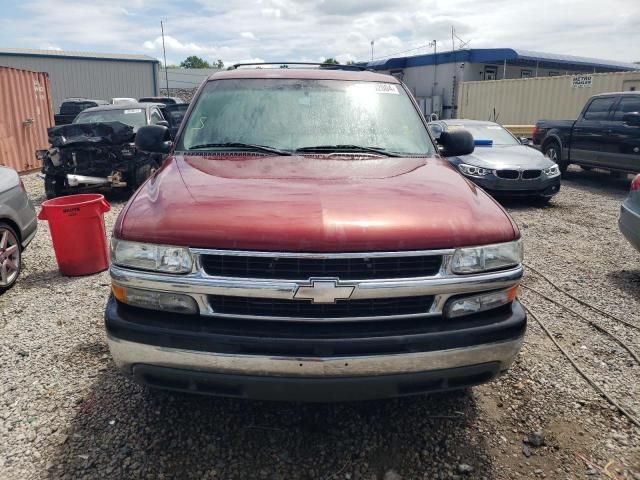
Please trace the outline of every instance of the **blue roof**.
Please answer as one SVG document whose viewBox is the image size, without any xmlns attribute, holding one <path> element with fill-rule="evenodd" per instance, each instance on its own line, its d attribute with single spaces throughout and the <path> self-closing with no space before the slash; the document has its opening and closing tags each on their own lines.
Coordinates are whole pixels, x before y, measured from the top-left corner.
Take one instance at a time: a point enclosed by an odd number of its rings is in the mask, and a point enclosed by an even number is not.
<svg viewBox="0 0 640 480">
<path fill-rule="evenodd" d="M 442 64 L 458 62 L 481 63 L 501 63 L 506 60 L 508 64 L 533 65 L 538 62 L 540 67 L 591 71 L 595 68 L 600 71 L 619 71 L 640 70 L 640 65 L 629 63 L 585 57 L 540 52 L 518 49 L 467 49 L 465 50 L 443 52 L 436 54 L 429 54 L 406 57 L 399 57 L 368 62 L 366 66 L 375 70 L 388 70 L 430 65 L 436 64 Z"/>
</svg>

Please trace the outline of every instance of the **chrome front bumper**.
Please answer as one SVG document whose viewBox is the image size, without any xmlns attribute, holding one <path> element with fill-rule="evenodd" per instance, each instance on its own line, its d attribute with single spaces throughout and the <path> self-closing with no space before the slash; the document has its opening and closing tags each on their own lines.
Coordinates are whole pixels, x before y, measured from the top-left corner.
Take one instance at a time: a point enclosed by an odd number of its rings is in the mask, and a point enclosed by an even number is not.
<svg viewBox="0 0 640 480">
<path fill-rule="evenodd" d="M 506 370 L 513 362 L 523 342 L 523 338 L 500 342 L 446 350 L 384 355 L 336 357 L 290 357 L 226 354 L 176 349 L 131 342 L 108 336 L 108 344 L 117 367 L 130 375 L 134 367 L 138 364 L 220 374 L 252 375 L 270 377 L 301 377 L 310 378 L 374 376 L 428 372 L 434 370 L 442 370 L 495 362 L 500 363 L 500 370 Z"/>
</svg>

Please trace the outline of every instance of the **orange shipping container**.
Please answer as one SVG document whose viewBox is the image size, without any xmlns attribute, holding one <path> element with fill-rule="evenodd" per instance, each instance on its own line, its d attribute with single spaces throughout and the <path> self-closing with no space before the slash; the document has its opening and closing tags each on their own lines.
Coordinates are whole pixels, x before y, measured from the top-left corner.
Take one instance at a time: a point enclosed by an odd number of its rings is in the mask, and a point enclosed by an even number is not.
<svg viewBox="0 0 640 480">
<path fill-rule="evenodd" d="M 20 172 L 36 169 L 41 166 L 35 155 L 36 150 L 49 148 L 47 129 L 53 125 L 53 112 L 48 74 L 44 72 L 35 72 L 4 67 L 0 67 L 0 165 L 8 166 Z"/>
</svg>

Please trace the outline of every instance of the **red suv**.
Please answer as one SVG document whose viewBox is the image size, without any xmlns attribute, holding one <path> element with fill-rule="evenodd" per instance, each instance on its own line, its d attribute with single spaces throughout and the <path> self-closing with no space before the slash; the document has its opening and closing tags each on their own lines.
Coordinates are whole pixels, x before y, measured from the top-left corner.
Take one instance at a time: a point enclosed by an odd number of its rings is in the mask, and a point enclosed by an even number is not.
<svg viewBox="0 0 640 480">
<path fill-rule="evenodd" d="M 442 156 L 471 154 L 474 139 L 465 131 L 445 132 L 436 145 L 409 90 L 392 76 L 339 67 L 269 68 L 240 67 L 210 76 L 196 94 L 173 143 L 165 126 L 141 126 L 135 141 L 141 150 L 169 154 L 161 168 L 138 190 L 118 217 L 111 244 L 113 293 L 104 313 L 109 344 L 117 366 L 148 386 L 222 396 L 311 401 L 349 400 L 401 396 L 465 387 L 488 381 L 508 369 L 520 348 L 526 328 L 526 316 L 515 296 L 523 273 L 520 234 L 512 219 L 489 195 L 459 174 Z"/>
</svg>

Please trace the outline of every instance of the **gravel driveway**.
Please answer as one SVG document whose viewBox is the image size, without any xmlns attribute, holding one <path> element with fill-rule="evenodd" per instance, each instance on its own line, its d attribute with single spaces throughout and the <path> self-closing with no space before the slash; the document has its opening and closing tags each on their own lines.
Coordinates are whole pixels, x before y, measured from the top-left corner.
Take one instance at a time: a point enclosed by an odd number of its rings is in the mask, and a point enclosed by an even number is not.
<svg viewBox="0 0 640 480">
<path fill-rule="evenodd" d="M 46 223 L 41 223 L 37 236 L 25 254 L 24 269 L 17 286 L 0 298 L 0 479 L 56 478 L 305 479 L 428 479 L 451 478 L 505 479 L 522 478 L 597 478 L 640 479 L 640 430 L 609 405 L 577 372 L 532 319 L 522 353 L 509 374 L 490 384 L 465 392 L 380 402 L 318 405 L 248 402 L 148 391 L 123 378 L 114 368 L 105 342 L 102 315 L 109 288 L 108 273 L 82 278 L 64 278 L 57 271 Z M 547 208 L 511 203 L 506 206 L 523 231 L 527 263 L 542 272 L 563 289 L 633 324 L 640 325 L 640 255 L 627 244 L 617 229 L 617 214 L 628 187 L 628 180 L 612 180 L 607 174 L 572 170 L 558 197 Z M 586 323 L 585 318 L 610 330 L 640 356 L 640 331 L 604 317 L 565 296 L 529 270 L 524 283 L 585 316 L 570 314 L 525 288 L 520 297 L 582 368 L 613 398 L 640 418 L 640 367 L 617 342 Z M 42 182 L 33 174 L 23 178 L 35 204 L 43 202 Z M 106 217 L 109 231 L 124 202 L 112 198 L 112 210 Z"/>
</svg>

